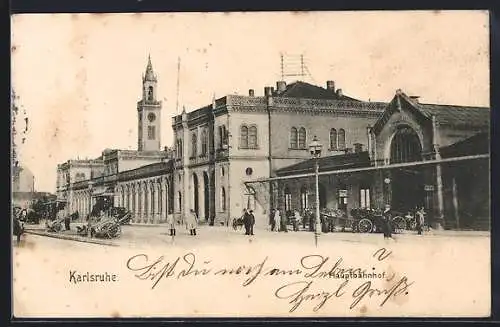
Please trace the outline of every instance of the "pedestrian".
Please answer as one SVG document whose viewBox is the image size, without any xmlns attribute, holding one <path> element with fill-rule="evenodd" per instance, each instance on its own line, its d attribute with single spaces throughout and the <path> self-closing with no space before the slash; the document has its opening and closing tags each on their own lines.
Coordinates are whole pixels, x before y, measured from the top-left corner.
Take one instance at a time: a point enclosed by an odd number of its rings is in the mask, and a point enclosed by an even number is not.
<svg viewBox="0 0 500 327">
<path fill-rule="evenodd" d="M 274 216 L 274 231 L 278 232 L 280 231 L 281 223 L 281 218 L 279 209 L 275 209 Z"/>
<path fill-rule="evenodd" d="M 294 213 L 294 222 L 293 229 L 294 231 L 298 231 L 300 223 L 301 223 L 302 218 L 298 210 L 295 210 Z"/>
<path fill-rule="evenodd" d="M 169 236 L 175 236 L 176 234 L 176 229 L 174 215 L 172 214 L 167 214 L 167 224 L 169 227 Z"/>
<path fill-rule="evenodd" d="M 70 230 L 71 215 L 67 214 L 64 218 L 65 230 L 68 231 Z"/>
<path fill-rule="evenodd" d="M 254 235 L 253 229 L 254 227 L 255 221 L 255 217 L 253 213 L 253 210 L 250 210 L 249 213 L 249 229 L 250 235 Z"/>
<path fill-rule="evenodd" d="M 302 222 L 302 226 L 305 231 L 306 228 L 306 220 L 308 219 L 306 219 L 308 216 L 308 209 L 306 208 L 303 212 Z"/>
<path fill-rule="evenodd" d="M 23 232 L 23 227 L 22 223 L 19 219 L 18 217 L 14 217 L 14 221 L 13 232 L 17 239 L 17 244 L 19 244 L 21 239 L 21 236 Z"/>
<path fill-rule="evenodd" d="M 244 209 L 243 210 L 243 214 L 241 217 L 241 218 L 243 221 L 244 226 L 245 230 L 245 235 L 250 235 L 250 216 L 246 208 Z"/>
<path fill-rule="evenodd" d="M 288 230 L 287 226 L 288 220 L 290 213 L 290 211 L 286 211 L 285 214 L 285 216 L 280 219 L 281 224 L 281 228 L 280 230 L 286 233 L 288 232 Z"/>
<path fill-rule="evenodd" d="M 418 235 L 422 235 L 424 223 L 425 222 L 424 219 L 425 215 L 424 208 L 423 205 L 416 213 L 416 226 L 418 234 Z"/>
<path fill-rule="evenodd" d="M 391 221 L 391 214 L 390 209 L 391 211 L 390 205 L 386 205 L 382 216 L 383 222 L 383 229 L 384 237 L 385 239 L 392 238 Z"/>
<path fill-rule="evenodd" d="M 196 231 L 197 223 L 198 219 L 196 214 L 194 210 L 192 209 L 191 209 L 186 220 L 187 227 L 190 231 L 190 235 L 194 236 L 196 235 Z"/>
<path fill-rule="evenodd" d="M 274 231 L 275 227 L 275 218 L 274 220 L 275 210 L 273 209 L 272 208 L 269 216 L 269 220 L 270 230 L 273 231 Z"/>
</svg>

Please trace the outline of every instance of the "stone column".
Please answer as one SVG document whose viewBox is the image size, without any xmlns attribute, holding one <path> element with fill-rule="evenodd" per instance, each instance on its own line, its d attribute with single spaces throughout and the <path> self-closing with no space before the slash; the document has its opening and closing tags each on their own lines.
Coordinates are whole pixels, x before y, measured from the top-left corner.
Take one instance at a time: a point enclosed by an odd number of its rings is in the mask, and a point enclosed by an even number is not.
<svg viewBox="0 0 500 327">
<path fill-rule="evenodd" d="M 147 187 L 146 183 L 141 183 L 141 188 L 140 186 L 141 192 L 141 203 L 140 207 L 141 211 L 141 222 L 143 222 L 143 223 L 147 222 L 146 205 L 147 198 L 146 200 L 147 194 Z"/>
<path fill-rule="evenodd" d="M 169 194 L 170 189 L 169 191 L 168 183 L 165 180 L 165 183 L 163 187 L 163 191 L 162 193 L 164 197 L 163 199 L 162 206 L 164 207 L 163 212 L 165 212 L 165 220 L 166 220 L 169 213 L 169 209 L 170 204 L 168 200 L 170 199 Z"/>
<path fill-rule="evenodd" d="M 139 194 L 140 188 L 138 183 L 136 183 L 134 187 L 134 211 L 135 221 L 136 223 L 140 222 L 140 211 Z"/>
<path fill-rule="evenodd" d="M 160 208 L 159 200 L 160 194 L 159 181 L 158 183 L 157 179 L 153 185 L 155 191 L 154 195 L 155 193 L 155 218 L 154 222 L 156 223 L 160 223 L 160 219 L 161 215 Z"/>
<path fill-rule="evenodd" d="M 436 229 L 443 229 L 444 225 L 444 205 L 443 192 L 442 169 L 441 164 L 438 163 L 436 166 L 436 185 L 437 193 L 436 191 L 437 201 L 437 207 L 435 224 Z M 437 122 L 435 116 L 432 116 L 433 136 L 433 143 L 435 155 L 435 160 L 440 160 L 441 158 L 439 147 L 439 134 L 437 126 Z"/>
</svg>

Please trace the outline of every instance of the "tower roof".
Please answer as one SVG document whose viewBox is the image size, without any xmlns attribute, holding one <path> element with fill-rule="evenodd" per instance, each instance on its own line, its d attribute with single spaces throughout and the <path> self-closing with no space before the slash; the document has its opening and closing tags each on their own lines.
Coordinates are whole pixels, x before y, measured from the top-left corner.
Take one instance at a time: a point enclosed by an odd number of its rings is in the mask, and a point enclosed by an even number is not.
<svg viewBox="0 0 500 327">
<path fill-rule="evenodd" d="M 145 74 L 144 76 L 144 80 L 151 81 L 157 81 L 157 78 L 153 70 L 151 59 L 150 55 L 148 55 L 148 61 Z"/>
</svg>

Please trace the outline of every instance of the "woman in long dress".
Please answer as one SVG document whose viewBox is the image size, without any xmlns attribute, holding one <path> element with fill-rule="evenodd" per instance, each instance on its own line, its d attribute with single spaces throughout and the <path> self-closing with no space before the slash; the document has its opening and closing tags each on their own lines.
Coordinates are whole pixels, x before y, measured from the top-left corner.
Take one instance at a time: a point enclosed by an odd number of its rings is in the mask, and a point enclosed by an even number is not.
<svg viewBox="0 0 500 327">
<path fill-rule="evenodd" d="M 190 235 L 196 235 L 197 219 L 197 217 L 195 212 L 192 208 L 186 220 L 187 227 L 190 231 Z"/>
<path fill-rule="evenodd" d="M 176 229 L 174 215 L 172 214 L 168 215 L 167 213 L 167 225 L 169 226 L 169 230 L 170 236 L 175 236 L 176 234 Z"/>
<path fill-rule="evenodd" d="M 281 218 L 279 209 L 276 209 L 274 215 L 275 231 L 279 232 L 280 231 L 281 223 Z"/>
</svg>

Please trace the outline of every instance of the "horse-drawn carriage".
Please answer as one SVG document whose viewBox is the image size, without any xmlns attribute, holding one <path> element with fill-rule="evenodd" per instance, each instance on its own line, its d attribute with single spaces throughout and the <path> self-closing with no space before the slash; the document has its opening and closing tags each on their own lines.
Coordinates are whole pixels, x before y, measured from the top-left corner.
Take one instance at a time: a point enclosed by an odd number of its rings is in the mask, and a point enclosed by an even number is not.
<svg viewBox="0 0 500 327">
<path fill-rule="evenodd" d="M 82 226 L 77 226 L 77 234 L 81 236 L 87 236 L 101 238 L 115 238 L 121 235 L 121 225 L 131 224 L 130 223 L 132 216 L 130 211 L 125 208 L 119 207 L 108 208 L 107 212 L 101 212 L 101 214 L 93 214 L 89 215 L 87 224 Z"/>
<path fill-rule="evenodd" d="M 88 223 L 82 226 L 77 226 L 77 234 L 81 236 L 87 236 L 101 238 L 115 238 L 121 236 L 121 226 L 130 223 L 131 213 L 127 211 L 128 212 L 120 216 L 112 216 L 104 214 L 100 217 L 90 217 Z"/>
<path fill-rule="evenodd" d="M 357 232 L 366 233 L 376 232 L 380 232 L 383 230 L 384 216 L 384 212 L 380 209 L 358 208 L 353 208 L 351 211 L 351 215 L 353 218 L 355 228 Z M 396 233 L 400 233 L 404 230 L 411 228 L 411 227 L 406 218 L 399 212 L 391 210 L 386 216 L 389 221 L 392 232 Z"/>
<path fill-rule="evenodd" d="M 69 225 L 69 222 L 76 220 L 80 217 L 78 211 L 76 211 L 68 216 L 57 218 L 54 220 L 49 221 L 51 220 L 46 221 L 46 227 L 47 231 L 52 232 L 60 232 L 64 229 L 65 225 L 65 224 Z M 68 223 L 67 219 L 70 219 Z"/>
</svg>

